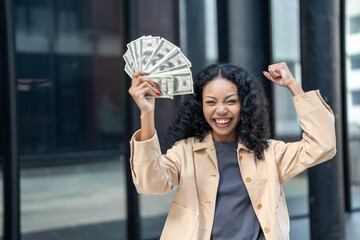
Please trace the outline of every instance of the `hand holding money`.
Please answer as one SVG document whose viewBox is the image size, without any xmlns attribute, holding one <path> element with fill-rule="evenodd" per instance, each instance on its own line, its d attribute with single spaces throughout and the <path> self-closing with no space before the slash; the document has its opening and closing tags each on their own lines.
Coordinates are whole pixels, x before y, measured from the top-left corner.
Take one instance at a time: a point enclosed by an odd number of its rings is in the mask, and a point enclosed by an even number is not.
<svg viewBox="0 0 360 240">
<path fill-rule="evenodd" d="M 147 95 L 156 97 L 160 95 L 162 91 L 160 90 L 155 87 L 159 84 L 146 77 L 147 73 L 146 73 L 142 71 L 137 72 L 133 74 L 132 82 L 131 86 L 129 90 L 130 95 L 131 95 L 142 113 L 146 113 L 153 112 L 154 110 L 154 102 L 155 102 L 153 98 L 145 98 Z"/>
<path fill-rule="evenodd" d="M 155 85 L 149 84 L 159 90 L 161 92 L 157 92 L 148 86 L 147 93 L 145 96 L 148 98 L 154 97 L 165 98 L 173 98 L 174 95 L 193 94 L 193 85 L 192 74 L 190 69 L 191 63 L 181 51 L 178 47 L 163 38 L 150 36 L 146 36 L 135 40 L 128 44 L 128 48 L 123 57 L 126 63 L 125 66 L 125 72 L 131 77 L 132 77 L 141 70 L 147 73 L 146 79 L 151 80 Z M 145 79 L 144 75 L 138 74 L 136 78 Z M 137 86 L 146 86 L 144 85 L 138 84 Z"/>
</svg>

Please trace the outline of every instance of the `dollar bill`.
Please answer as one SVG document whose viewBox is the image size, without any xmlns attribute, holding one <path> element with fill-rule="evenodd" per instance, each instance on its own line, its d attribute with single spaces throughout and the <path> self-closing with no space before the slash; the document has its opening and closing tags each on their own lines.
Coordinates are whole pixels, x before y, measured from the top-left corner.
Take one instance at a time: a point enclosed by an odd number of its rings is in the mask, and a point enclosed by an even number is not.
<svg viewBox="0 0 360 240">
<path fill-rule="evenodd" d="M 128 48 L 123 57 L 126 63 L 125 66 L 125 72 L 131 77 L 137 71 L 142 70 L 149 73 L 148 78 L 159 84 L 155 87 L 162 91 L 159 96 L 155 96 L 157 98 L 169 98 L 173 99 L 174 95 L 190 94 L 193 93 L 193 85 L 192 74 L 190 70 L 191 63 L 176 45 L 175 45 L 163 38 L 155 37 L 151 36 L 143 36 L 127 44 Z M 155 97 L 148 94 L 145 97 Z"/>
<path fill-rule="evenodd" d="M 150 75 L 146 76 L 151 79 L 153 78 L 160 77 L 158 78 L 165 77 L 171 77 L 173 80 L 173 93 L 171 94 L 176 95 L 189 94 L 193 93 L 193 85 L 192 74 L 191 72 L 188 68 L 187 70 L 183 70 L 171 72 L 164 73 L 162 74 Z"/>
<path fill-rule="evenodd" d="M 193 88 L 193 84 L 191 71 L 187 72 L 189 73 L 181 73 L 173 75 L 174 80 L 173 87 L 174 87 L 173 94 L 174 95 L 190 94 L 194 93 Z"/>
<path fill-rule="evenodd" d="M 134 70 L 134 72 L 138 71 L 138 68 L 135 56 L 136 56 L 135 53 L 135 49 L 134 44 L 133 42 L 129 42 L 131 43 L 127 44 L 128 51 L 130 52 L 131 57 L 133 64 L 132 63 Z"/>
<path fill-rule="evenodd" d="M 140 43 L 141 39 L 145 38 L 144 36 L 134 41 L 135 56 L 137 64 L 137 71 L 142 70 L 141 68 L 140 59 Z"/>
<path fill-rule="evenodd" d="M 178 66 L 167 69 L 165 69 L 161 71 L 154 73 L 150 74 L 153 75 L 169 75 L 166 73 L 172 72 L 176 72 L 186 70 L 187 70 L 190 68 L 186 65 L 180 65 L 182 66 Z"/>
<path fill-rule="evenodd" d="M 150 58 L 150 57 L 158 45 L 159 40 L 160 42 L 160 37 L 152 37 L 148 36 L 146 37 L 141 39 L 140 42 L 140 70 L 144 70 L 146 65 L 146 64 Z"/>
<path fill-rule="evenodd" d="M 146 36 L 143 36 L 139 38 L 134 40 L 128 44 L 127 45 L 129 51 L 130 51 L 133 61 L 135 68 L 135 72 L 141 70 L 140 67 L 140 43 L 141 39 L 146 38 Z"/>
<path fill-rule="evenodd" d="M 189 68 L 191 67 L 191 63 L 190 62 L 179 49 L 175 49 L 175 51 L 173 51 L 165 58 L 164 58 L 157 63 L 153 68 L 147 71 L 150 74 L 155 74 L 159 72 L 168 71 L 172 68 L 181 66 L 185 65 Z"/>
<path fill-rule="evenodd" d="M 130 77 L 131 79 L 132 77 L 132 76 L 134 73 L 130 68 L 128 64 L 126 64 L 125 67 L 125 71 Z"/>
<path fill-rule="evenodd" d="M 156 48 L 153 52 L 149 59 L 144 68 L 144 71 L 147 71 L 151 69 L 162 59 L 173 51 L 178 48 L 178 47 L 170 42 L 163 38 L 162 38 L 158 44 Z"/>
<path fill-rule="evenodd" d="M 123 57 L 126 63 L 125 68 L 126 70 L 126 67 L 128 71 L 132 72 L 132 74 L 136 72 L 136 68 L 135 68 L 133 59 L 132 58 L 130 50 L 128 49 L 123 56 Z"/>
<path fill-rule="evenodd" d="M 169 98 L 173 99 L 173 88 L 174 90 L 173 84 L 174 82 L 173 77 L 169 76 L 165 77 L 162 76 L 156 77 L 157 76 L 149 78 L 158 84 L 156 87 L 156 88 L 161 90 L 162 91 L 159 96 L 156 96 L 156 98 Z M 150 98 L 155 96 L 150 95 L 147 95 L 145 96 Z"/>
</svg>

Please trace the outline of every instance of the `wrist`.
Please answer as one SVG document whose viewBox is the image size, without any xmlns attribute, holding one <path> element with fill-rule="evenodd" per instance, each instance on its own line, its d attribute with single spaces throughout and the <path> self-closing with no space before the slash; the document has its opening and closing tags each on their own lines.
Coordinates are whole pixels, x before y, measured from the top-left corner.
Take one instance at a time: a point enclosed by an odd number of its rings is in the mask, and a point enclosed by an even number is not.
<svg viewBox="0 0 360 240">
<path fill-rule="evenodd" d="M 154 116 L 154 110 L 147 110 L 145 111 L 141 111 L 140 114 L 140 118 L 145 118 Z"/>
<path fill-rule="evenodd" d="M 154 115 L 154 111 L 151 111 L 147 112 L 141 112 L 140 118 L 141 130 L 140 141 L 148 140 L 149 139 L 154 135 L 155 131 L 155 124 Z"/>
<path fill-rule="evenodd" d="M 287 85 L 287 89 L 290 91 L 293 96 L 297 96 L 296 95 L 304 93 L 303 89 L 302 88 L 298 82 L 294 79 L 292 82 Z"/>
</svg>

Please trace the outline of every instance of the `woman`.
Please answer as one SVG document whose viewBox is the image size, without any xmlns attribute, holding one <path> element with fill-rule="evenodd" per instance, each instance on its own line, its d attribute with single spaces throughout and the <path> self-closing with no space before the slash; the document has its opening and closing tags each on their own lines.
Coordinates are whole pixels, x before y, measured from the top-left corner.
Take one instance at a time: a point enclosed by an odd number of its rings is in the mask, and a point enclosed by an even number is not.
<svg viewBox="0 0 360 240">
<path fill-rule="evenodd" d="M 268 107 L 261 84 L 251 75 L 243 69 L 227 64 L 209 66 L 199 73 L 194 82 L 194 95 L 188 95 L 179 110 L 173 124 L 170 128 L 170 143 L 175 145 L 164 155 L 161 154 L 154 122 L 154 98 L 145 98 L 145 94 L 156 96 L 161 92 L 156 89 L 156 84 L 146 77 L 146 73 L 138 72 L 134 74 L 129 92 L 141 110 L 141 129 L 135 133 L 130 143 L 132 156 L 130 160 L 134 183 L 139 193 L 150 194 L 164 194 L 170 192 L 173 186 L 178 185 L 161 237 L 166 240 L 209 239 L 289 239 L 289 218 L 284 195 L 281 185 L 306 169 L 329 159 L 335 155 L 335 136 L 333 112 L 320 95 L 319 91 L 304 92 L 298 83 L 293 77 L 285 63 L 271 65 L 263 73 L 265 77 L 280 86 L 288 88 L 292 95 L 301 126 L 304 132 L 301 142 L 286 143 L 269 139 Z"/>
</svg>

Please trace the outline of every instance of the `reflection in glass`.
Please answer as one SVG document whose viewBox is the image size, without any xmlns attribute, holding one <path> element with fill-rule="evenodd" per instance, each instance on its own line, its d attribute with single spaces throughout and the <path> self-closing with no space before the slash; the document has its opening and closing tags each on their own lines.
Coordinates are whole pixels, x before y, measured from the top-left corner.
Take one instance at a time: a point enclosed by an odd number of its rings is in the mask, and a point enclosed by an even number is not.
<svg viewBox="0 0 360 240">
<path fill-rule="evenodd" d="M 285 61 L 296 80 L 301 82 L 300 51 L 300 34 L 299 11 L 299 0 L 293 0 L 289 1 L 283 0 L 272 0 L 272 24 L 273 62 L 275 63 Z M 274 85 L 275 107 L 275 135 L 278 137 L 284 136 L 291 137 L 299 135 L 301 133 L 295 109 L 294 108 L 291 94 L 287 89 Z"/>
<path fill-rule="evenodd" d="M 21 223 L 22 239 L 50 239 L 54 236 L 58 236 L 61 239 L 78 239 L 77 236 L 84 236 L 80 239 L 126 239 L 126 200 L 124 158 L 113 157 L 111 158 L 91 159 L 93 162 L 58 166 L 48 166 L 33 168 L 22 168 L 21 173 Z"/>
<path fill-rule="evenodd" d="M 287 64 L 295 79 L 301 83 L 300 29 L 299 4 L 299 0 L 271 0 L 272 11 L 271 15 L 272 19 L 272 41 L 273 63 L 285 61 Z M 274 95 L 274 117 L 275 129 L 274 134 L 275 138 L 286 142 L 299 140 L 302 131 L 301 131 L 293 102 L 291 93 L 285 88 L 274 85 L 273 87 Z M 309 213 L 308 198 L 308 177 L 306 171 L 286 183 L 283 187 L 287 202 L 290 217 L 304 215 Z"/>
<path fill-rule="evenodd" d="M 119 143 L 123 140 L 125 107 L 124 102 L 124 82 L 122 54 L 122 47 L 123 37 L 121 23 L 121 1 L 115 0 L 103 1 L 71 1 L 65 0 L 53 1 L 24 1 L 18 0 L 15 5 L 16 27 L 16 40 L 18 81 L 20 150 L 22 154 L 43 154 L 48 153 L 90 151 L 118 149 Z"/>
<path fill-rule="evenodd" d="M 347 110 L 349 146 L 351 195 L 352 208 L 360 208 L 360 119 L 360 45 L 358 44 L 360 41 L 360 2 L 355 0 L 347 0 L 345 6 L 346 4 L 346 67 L 347 67 L 346 71 L 347 80 L 346 78 L 347 102 Z"/>
<path fill-rule="evenodd" d="M 93 1 L 50 0 L 46 1 L 30 0 L 15 0 L 15 33 L 18 75 L 17 79 L 19 123 L 19 144 L 21 163 L 21 223 L 22 239 L 80 239 L 118 239 L 126 239 L 126 206 L 124 157 L 123 153 L 128 146 L 124 138 L 126 109 L 125 100 L 126 94 L 122 60 L 124 37 L 121 0 Z"/>
</svg>

